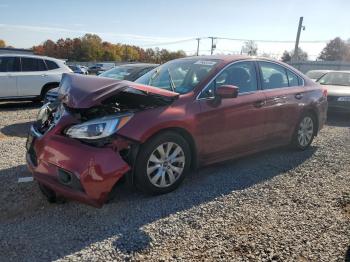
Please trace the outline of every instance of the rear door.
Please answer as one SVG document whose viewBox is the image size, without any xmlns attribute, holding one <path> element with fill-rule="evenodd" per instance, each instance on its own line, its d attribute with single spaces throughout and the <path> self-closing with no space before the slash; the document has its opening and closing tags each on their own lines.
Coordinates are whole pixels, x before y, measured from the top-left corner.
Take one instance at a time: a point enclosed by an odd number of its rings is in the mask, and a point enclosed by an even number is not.
<svg viewBox="0 0 350 262">
<path fill-rule="evenodd" d="M 199 116 L 199 130 L 202 148 L 200 153 L 207 163 L 219 161 L 231 158 L 236 155 L 243 154 L 256 149 L 263 138 L 266 114 L 262 105 L 265 99 L 264 95 L 259 88 L 256 69 L 255 62 L 251 61 L 243 61 L 234 63 L 222 71 L 203 91 L 199 97 L 201 112 Z M 218 102 L 214 97 L 215 89 L 221 85 L 233 85 L 239 87 L 239 94 L 237 98 L 222 99 Z"/>
<path fill-rule="evenodd" d="M 18 90 L 20 96 L 36 96 L 40 95 L 42 87 L 48 82 L 48 76 L 46 64 L 45 64 L 43 59 L 37 58 L 25 57 L 21 57 L 21 68 L 22 72 L 17 81 Z"/>
<path fill-rule="evenodd" d="M 17 80 L 17 75 L 19 71 L 19 58 L 17 57 L 0 57 L 0 98 L 13 97 L 18 97 Z"/>
<path fill-rule="evenodd" d="M 289 69 L 276 63 L 264 61 L 259 61 L 258 66 L 259 64 L 262 87 L 266 100 L 264 107 L 267 113 L 266 118 L 266 124 L 265 135 L 269 144 L 278 144 L 286 142 L 290 139 L 300 115 L 305 99 L 305 89 L 303 86 L 303 81 L 301 77 Z"/>
</svg>

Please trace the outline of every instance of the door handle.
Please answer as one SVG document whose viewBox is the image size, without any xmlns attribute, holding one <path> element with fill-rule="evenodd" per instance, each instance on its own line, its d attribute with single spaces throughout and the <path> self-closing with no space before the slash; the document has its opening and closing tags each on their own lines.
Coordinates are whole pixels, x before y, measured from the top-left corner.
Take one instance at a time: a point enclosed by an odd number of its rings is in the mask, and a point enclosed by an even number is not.
<svg viewBox="0 0 350 262">
<path fill-rule="evenodd" d="M 296 95 L 295 93 L 295 98 L 299 100 L 303 98 L 303 94 L 299 93 L 297 93 Z"/>
<path fill-rule="evenodd" d="M 266 101 L 262 100 L 260 101 L 258 101 L 254 103 L 254 107 L 259 108 L 260 108 L 266 104 Z"/>
</svg>

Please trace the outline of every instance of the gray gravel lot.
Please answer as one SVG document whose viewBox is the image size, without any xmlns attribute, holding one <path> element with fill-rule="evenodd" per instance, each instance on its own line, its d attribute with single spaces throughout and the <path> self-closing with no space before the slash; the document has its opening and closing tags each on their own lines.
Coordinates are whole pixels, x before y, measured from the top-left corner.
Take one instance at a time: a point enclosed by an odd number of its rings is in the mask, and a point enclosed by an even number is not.
<svg viewBox="0 0 350 262">
<path fill-rule="evenodd" d="M 327 125 L 315 140 L 311 148 L 303 152 L 282 148 L 204 168 L 192 173 L 178 190 L 166 195 L 150 197 L 131 190 L 121 184 L 116 198 L 100 210 L 78 203 L 50 204 L 43 198 L 34 182 L 17 184 L 17 178 L 29 175 L 24 162 L 26 132 L 37 111 L 37 104 L 16 104 L 12 105 L 1 103 L 0 108 L 0 261 L 46 261 L 50 260 L 71 261 L 123 261 L 128 260 L 157 261 L 180 260 L 259 261 L 344 261 L 350 254 L 350 116 L 331 116 Z"/>
</svg>

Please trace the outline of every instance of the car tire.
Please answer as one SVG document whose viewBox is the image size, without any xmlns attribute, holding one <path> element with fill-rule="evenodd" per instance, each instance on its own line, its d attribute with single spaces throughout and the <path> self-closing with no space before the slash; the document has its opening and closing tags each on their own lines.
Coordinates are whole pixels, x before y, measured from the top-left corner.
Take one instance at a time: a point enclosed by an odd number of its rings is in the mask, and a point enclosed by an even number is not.
<svg viewBox="0 0 350 262">
<path fill-rule="evenodd" d="M 173 132 L 165 132 L 154 137 L 141 146 L 135 162 L 134 175 L 136 188 L 148 194 L 155 195 L 168 193 L 176 189 L 181 183 L 190 169 L 191 163 L 191 151 L 188 143 L 180 134 Z"/>
<path fill-rule="evenodd" d="M 55 192 L 53 190 L 46 186 L 38 182 L 39 188 L 41 192 L 46 198 L 49 203 L 53 203 L 62 204 L 66 202 L 64 198 L 57 196 Z"/>
<path fill-rule="evenodd" d="M 304 150 L 308 148 L 311 144 L 315 136 L 316 124 L 317 123 L 314 115 L 310 113 L 304 113 L 299 120 L 293 135 L 292 142 L 292 146 L 296 149 L 300 150 Z"/>
</svg>

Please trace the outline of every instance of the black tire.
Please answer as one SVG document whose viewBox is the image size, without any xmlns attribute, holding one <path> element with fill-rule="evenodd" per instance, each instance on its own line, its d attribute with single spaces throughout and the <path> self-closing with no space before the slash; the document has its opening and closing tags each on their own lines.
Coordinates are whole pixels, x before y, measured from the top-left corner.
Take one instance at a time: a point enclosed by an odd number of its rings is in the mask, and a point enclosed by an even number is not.
<svg viewBox="0 0 350 262">
<path fill-rule="evenodd" d="M 317 122 L 314 115 L 311 113 L 308 112 L 303 114 L 302 115 L 300 118 L 296 127 L 293 135 L 291 144 L 293 148 L 300 150 L 306 150 L 311 144 L 316 134 Z M 312 130 L 311 137 L 307 139 L 306 139 L 305 143 L 302 143 L 301 140 L 303 141 L 300 137 L 298 133 L 301 128 L 303 121 L 307 121 L 304 119 L 311 119 L 312 121 Z"/>
<path fill-rule="evenodd" d="M 38 182 L 39 188 L 41 192 L 46 198 L 49 203 L 53 203 L 62 204 L 66 202 L 66 200 L 64 198 L 57 196 L 55 192 L 51 189 L 44 185 Z"/>
<path fill-rule="evenodd" d="M 39 187 L 40 190 L 42 194 L 46 197 L 47 201 L 51 203 L 55 203 L 57 199 L 56 194 L 55 192 L 46 186 L 40 183 L 38 183 Z"/>
<path fill-rule="evenodd" d="M 141 146 L 135 162 L 134 174 L 135 182 L 136 187 L 140 190 L 148 194 L 155 195 L 168 193 L 176 189 L 181 183 L 190 169 L 191 163 L 191 152 L 190 147 L 187 141 L 180 135 L 178 133 L 169 131 L 160 134 L 152 138 Z M 169 142 L 174 143 L 176 147 L 179 146 L 182 150 L 181 155 L 182 153 L 185 159 L 182 172 L 171 185 L 164 187 L 158 187 L 153 184 L 148 176 L 147 171 L 148 162 L 151 156 L 154 152 L 159 146 Z M 165 172 L 163 175 L 168 176 Z M 169 182 L 169 176 L 168 179 Z"/>
</svg>

